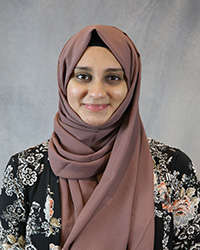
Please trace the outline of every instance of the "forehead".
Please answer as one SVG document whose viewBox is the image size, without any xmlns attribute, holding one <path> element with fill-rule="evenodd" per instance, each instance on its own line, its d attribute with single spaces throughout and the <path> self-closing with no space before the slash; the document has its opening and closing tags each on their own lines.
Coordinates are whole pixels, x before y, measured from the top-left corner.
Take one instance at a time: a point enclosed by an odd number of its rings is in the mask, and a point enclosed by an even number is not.
<svg viewBox="0 0 200 250">
<path fill-rule="evenodd" d="M 107 67 L 115 67 L 122 68 L 121 66 L 115 57 L 109 50 L 109 49 L 103 47 L 91 46 L 86 49 L 84 53 L 80 59 L 77 64 L 77 66 L 92 66 L 94 67 L 98 65 L 98 66 Z"/>
</svg>

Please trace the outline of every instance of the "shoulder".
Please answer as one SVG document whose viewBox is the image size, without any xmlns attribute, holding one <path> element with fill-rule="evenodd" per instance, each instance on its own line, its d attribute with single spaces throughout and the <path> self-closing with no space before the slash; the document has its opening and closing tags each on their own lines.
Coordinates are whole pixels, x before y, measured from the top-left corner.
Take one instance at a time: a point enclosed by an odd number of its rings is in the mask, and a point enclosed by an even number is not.
<svg viewBox="0 0 200 250">
<path fill-rule="evenodd" d="M 195 169 L 189 157 L 179 149 L 169 146 L 151 139 L 148 139 L 150 150 L 154 164 L 154 191 L 155 217 L 158 226 L 161 222 L 164 225 L 163 230 L 163 244 L 170 244 L 170 235 L 173 236 L 174 249 L 196 249 L 200 239 L 199 231 L 200 215 L 200 184 L 197 177 Z M 158 229 L 157 236 L 161 234 Z M 172 235 L 170 230 L 173 230 Z"/>
<path fill-rule="evenodd" d="M 44 142 L 19 152 L 12 156 L 12 158 L 18 158 L 19 160 L 19 162 L 30 163 L 32 163 L 39 160 L 45 156 L 45 155 L 48 151 L 49 140 L 48 140 Z"/>
<path fill-rule="evenodd" d="M 24 150 L 17 153 L 11 157 L 11 161 L 18 163 L 18 165 L 28 165 L 33 167 L 37 167 L 38 162 L 39 163 L 46 158 L 48 158 L 48 148 L 49 140 L 29 148 Z"/>
<path fill-rule="evenodd" d="M 190 194 L 190 198 L 192 199 L 198 195 L 200 191 L 200 184 L 197 175 L 196 170 L 192 163 L 190 159 L 185 153 L 178 149 L 164 144 L 148 138 L 150 150 L 154 164 L 154 183 L 155 189 L 161 190 L 163 189 L 168 192 L 168 198 L 176 200 L 185 195 L 185 192 Z M 200 200 L 198 197 L 198 201 Z"/>
<path fill-rule="evenodd" d="M 189 175 L 193 172 L 196 176 L 196 171 L 194 167 L 193 166 L 191 159 L 183 152 L 179 149 L 170 146 L 152 139 L 148 138 L 149 146 L 150 151 L 154 162 L 155 164 L 155 168 L 160 171 L 177 172 L 181 175 L 185 174 Z"/>
<path fill-rule="evenodd" d="M 38 237 L 48 242 L 59 242 L 61 220 L 59 183 L 57 178 L 51 170 L 48 158 L 48 141 L 47 141 L 40 144 L 22 151 L 12 156 L 4 172 L 0 194 L 0 247 L 3 241 L 13 249 L 23 248 L 18 247 L 19 242 L 24 244 L 26 238 L 26 249 L 41 249 L 41 241 L 36 240 Z"/>
<path fill-rule="evenodd" d="M 17 153 L 15 155 L 11 156 L 10 160 L 4 173 L 4 179 L 6 176 L 10 178 L 10 175 L 14 176 L 20 180 L 21 180 L 22 184 L 26 186 L 31 186 L 35 183 L 38 178 L 39 175 L 44 171 L 45 167 L 45 166 L 49 164 L 48 157 L 48 147 L 49 141 L 46 141 L 42 143 Z M 3 180 L 4 184 L 5 180 Z"/>
</svg>

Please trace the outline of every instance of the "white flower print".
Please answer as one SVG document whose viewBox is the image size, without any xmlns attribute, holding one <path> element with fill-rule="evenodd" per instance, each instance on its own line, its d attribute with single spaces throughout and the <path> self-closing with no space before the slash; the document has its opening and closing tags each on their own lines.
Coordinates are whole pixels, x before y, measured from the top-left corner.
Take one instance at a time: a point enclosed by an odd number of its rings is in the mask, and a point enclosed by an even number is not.
<svg viewBox="0 0 200 250">
<path fill-rule="evenodd" d="M 25 250 L 37 250 L 32 244 L 28 244 L 25 248 Z"/>
<path fill-rule="evenodd" d="M 49 223 L 50 221 L 50 220 L 54 213 L 54 201 L 49 194 L 48 194 L 46 198 L 44 213 L 45 213 L 45 218 Z"/>
<path fill-rule="evenodd" d="M 60 247 L 55 245 L 52 243 L 49 245 L 49 250 L 61 250 L 61 248 Z"/>
<path fill-rule="evenodd" d="M 200 250 L 200 243 L 195 244 L 193 247 L 192 247 L 188 250 Z"/>
<path fill-rule="evenodd" d="M 26 230 L 27 234 L 26 239 L 27 240 L 30 242 L 31 242 L 30 237 L 31 235 L 36 234 L 38 233 L 40 229 L 41 219 L 39 215 L 40 215 L 40 211 L 41 209 L 40 204 L 34 201 L 32 204 L 31 209 L 29 215 L 29 217 L 27 221 Z"/>
<path fill-rule="evenodd" d="M 31 148 L 26 151 L 22 151 L 19 155 L 19 161 L 22 165 L 26 165 L 30 164 L 35 167 L 33 168 L 36 170 L 38 170 L 40 167 L 40 161 L 43 157 L 44 156 L 43 154 L 38 152 L 37 154 L 37 152 L 33 153 L 31 152 Z"/>
<path fill-rule="evenodd" d="M 8 196 L 12 196 L 15 191 L 14 181 L 13 181 L 14 179 L 12 171 L 13 171 L 13 167 L 10 165 L 9 164 L 5 172 L 4 173 L 3 179 L 2 182 L 2 188 L 5 188 L 5 192 Z"/>
<path fill-rule="evenodd" d="M 36 181 L 37 179 L 37 173 L 30 168 L 27 167 L 25 168 L 21 171 L 21 176 L 23 184 L 26 185 L 32 186 Z"/>
<path fill-rule="evenodd" d="M 15 200 L 13 204 L 9 205 L 6 207 L 6 211 L 3 212 L 2 217 L 4 219 L 9 223 L 11 227 L 14 225 L 16 225 L 20 222 L 18 221 L 24 222 L 26 220 L 25 215 L 25 210 L 21 203 L 20 204 L 19 200 Z"/>
</svg>

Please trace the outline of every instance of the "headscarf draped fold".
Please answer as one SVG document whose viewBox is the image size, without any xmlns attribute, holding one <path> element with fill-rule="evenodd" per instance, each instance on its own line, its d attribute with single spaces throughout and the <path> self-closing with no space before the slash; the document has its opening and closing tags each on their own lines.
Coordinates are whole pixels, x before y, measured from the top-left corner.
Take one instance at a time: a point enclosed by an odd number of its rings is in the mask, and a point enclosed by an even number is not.
<svg viewBox="0 0 200 250">
<path fill-rule="evenodd" d="M 51 167 L 56 176 L 59 176 L 61 193 L 62 211 L 61 245 L 64 250 L 126 250 L 149 250 L 153 249 L 154 239 L 154 210 L 153 187 L 153 165 L 145 132 L 141 121 L 138 107 L 141 77 L 141 67 L 140 56 L 135 46 L 129 37 L 123 32 L 115 27 L 102 25 L 91 25 L 81 30 L 68 41 L 61 52 L 58 63 L 59 109 L 54 121 L 54 131 L 50 140 L 48 153 Z M 80 118 L 70 107 L 67 100 L 67 84 L 74 69 L 87 47 L 94 29 L 123 68 L 127 80 L 128 92 L 126 98 L 107 122 L 99 126 L 92 126 L 83 122 Z M 96 177 L 102 175 L 100 183 Z"/>
</svg>

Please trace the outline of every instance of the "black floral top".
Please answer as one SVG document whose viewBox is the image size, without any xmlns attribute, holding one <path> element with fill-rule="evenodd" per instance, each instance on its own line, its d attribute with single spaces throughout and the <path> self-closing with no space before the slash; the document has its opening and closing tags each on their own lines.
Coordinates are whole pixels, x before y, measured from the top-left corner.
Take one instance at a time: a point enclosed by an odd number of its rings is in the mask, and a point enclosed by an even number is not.
<svg viewBox="0 0 200 250">
<path fill-rule="evenodd" d="M 0 249 L 17 249 L 36 250 L 60 249 L 59 247 L 61 224 L 61 213 L 59 183 L 59 178 L 54 175 L 50 167 L 48 156 L 48 140 L 46 142 L 12 156 L 4 173 L 0 197 Z M 196 250 L 200 249 L 200 185 L 197 179 L 196 173 L 190 160 L 184 153 L 177 149 L 164 145 L 149 138 L 149 145 L 154 165 L 155 228 L 155 250 L 170 250 L 175 249 L 192 250 Z"/>
</svg>

